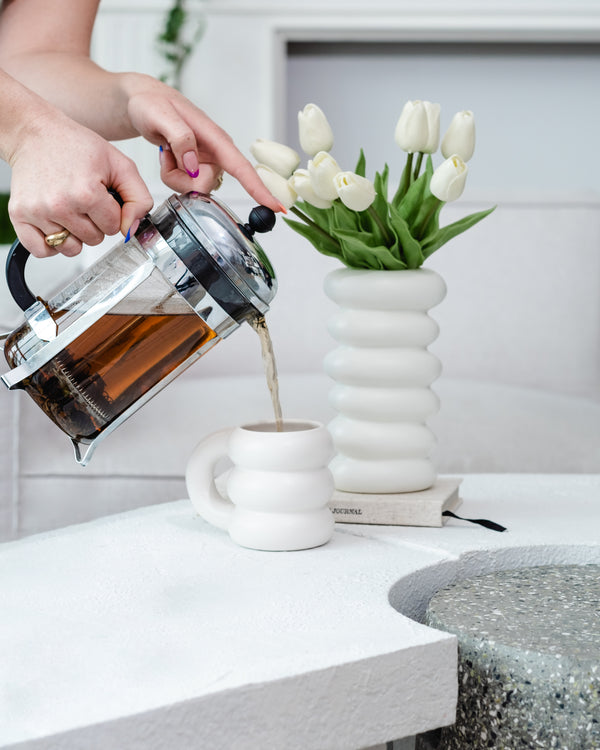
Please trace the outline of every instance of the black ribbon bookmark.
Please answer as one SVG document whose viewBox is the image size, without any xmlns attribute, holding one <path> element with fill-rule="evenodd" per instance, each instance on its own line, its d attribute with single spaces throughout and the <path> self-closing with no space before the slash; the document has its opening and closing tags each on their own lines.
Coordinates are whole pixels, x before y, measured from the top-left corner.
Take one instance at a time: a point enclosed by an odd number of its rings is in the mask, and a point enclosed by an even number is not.
<svg viewBox="0 0 600 750">
<path fill-rule="evenodd" d="M 442 512 L 442 516 L 446 516 L 480 525 L 491 530 L 502 532 L 506 531 L 506 527 L 503 526 L 495 522 L 485 519 L 474 519 L 461 517 L 457 515 L 451 511 L 446 510 Z"/>
</svg>

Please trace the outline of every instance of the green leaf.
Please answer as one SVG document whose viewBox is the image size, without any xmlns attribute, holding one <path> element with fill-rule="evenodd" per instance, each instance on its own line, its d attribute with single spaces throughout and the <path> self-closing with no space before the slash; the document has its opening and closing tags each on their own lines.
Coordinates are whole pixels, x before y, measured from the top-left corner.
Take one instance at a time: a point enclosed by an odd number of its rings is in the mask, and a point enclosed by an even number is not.
<svg viewBox="0 0 600 750">
<path fill-rule="evenodd" d="M 441 209 L 444 204 L 440 200 L 430 193 L 426 193 L 410 225 L 413 236 L 422 242 L 425 238 L 438 229 L 437 222 L 437 218 Z"/>
<path fill-rule="evenodd" d="M 294 213 L 296 209 L 305 214 L 316 224 L 325 231 L 329 233 L 331 226 L 331 218 L 332 218 L 330 210 L 318 208 L 304 201 L 298 201 L 291 209 Z"/>
<path fill-rule="evenodd" d="M 376 172 L 374 182 L 374 186 L 376 193 L 384 199 L 387 204 L 388 198 L 388 185 L 389 167 L 386 162 L 384 169 L 382 173 Z"/>
<path fill-rule="evenodd" d="M 12 244 L 17 237 L 11 222 L 8 211 L 9 193 L 0 193 L 0 244 Z"/>
<path fill-rule="evenodd" d="M 416 231 L 420 224 L 429 213 L 430 209 L 423 210 L 423 204 L 428 199 L 434 199 L 429 190 L 429 185 L 433 171 L 432 156 L 428 155 L 425 171 L 412 183 L 406 192 L 401 202 L 396 206 L 399 210 L 401 215 L 407 222 L 412 231 L 416 236 Z"/>
<path fill-rule="evenodd" d="M 342 255 L 341 245 L 333 238 L 327 238 L 324 234 L 313 227 L 284 217 L 284 222 L 299 234 L 310 242 L 320 253 L 341 259 Z"/>
<path fill-rule="evenodd" d="M 381 270 L 402 270 L 407 268 L 405 263 L 394 255 L 388 247 L 379 246 L 371 249 L 372 256 L 378 260 L 380 265 L 379 266 Z"/>
<path fill-rule="evenodd" d="M 424 258 L 420 243 L 413 236 L 406 221 L 397 208 L 390 206 L 390 225 L 398 238 L 402 256 L 408 268 L 413 269 L 418 268 L 422 265 Z"/>
<path fill-rule="evenodd" d="M 378 239 L 378 244 L 382 244 L 388 246 L 393 243 L 392 233 L 389 229 L 388 224 L 388 212 L 387 187 L 389 168 L 386 164 L 382 173 L 377 172 L 374 179 L 375 199 L 369 208 L 365 211 L 359 213 L 359 217 L 360 225 L 363 230 L 372 232 Z"/>
<path fill-rule="evenodd" d="M 181 0 L 175 0 L 174 6 L 172 7 L 167 16 L 165 29 L 159 37 L 159 39 L 168 42 L 176 42 L 185 23 L 186 17 L 186 12 L 182 5 Z"/>
<path fill-rule="evenodd" d="M 383 270 L 399 270 L 407 266 L 392 254 L 389 248 L 382 246 L 371 246 L 366 243 L 364 233 L 347 230 L 340 230 L 337 234 L 342 250 L 342 256 L 345 264 L 350 267 L 359 268 L 369 268 Z"/>
<path fill-rule="evenodd" d="M 439 229 L 439 219 L 440 213 L 445 203 L 442 201 L 437 200 L 437 205 L 433 204 L 432 209 L 425 223 L 420 229 L 418 237 L 422 247 L 428 238 L 437 233 Z"/>
<path fill-rule="evenodd" d="M 365 177 L 366 167 L 366 160 L 364 152 L 361 147 L 359 158 L 355 168 L 355 174 L 360 176 Z"/>
<path fill-rule="evenodd" d="M 358 214 L 359 224 L 359 229 L 362 234 L 369 237 L 367 244 L 372 245 L 385 244 L 386 239 L 381 227 L 380 223 L 370 210 L 366 210 Z"/>
<path fill-rule="evenodd" d="M 327 209 L 332 213 L 330 228 L 331 233 L 337 234 L 339 230 L 360 230 L 360 214 L 346 207 L 339 199 L 333 202 L 331 209 Z"/>
<path fill-rule="evenodd" d="M 438 249 L 456 236 L 462 233 L 476 224 L 497 208 L 494 206 L 489 209 L 471 214 L 455 222 L 440 229 L 423 244 L 423 253 L 425 258 L 429 257 Z"/>
<path fill-rule="evenodd" d="M 413 154 L 408 152 L 405 165 L 403 170 L 398 188 L 393 198 L 392 203 L 394 207 L 398 207 L 403 199 L 412 181 L 412 172 Z"/>
</svg>

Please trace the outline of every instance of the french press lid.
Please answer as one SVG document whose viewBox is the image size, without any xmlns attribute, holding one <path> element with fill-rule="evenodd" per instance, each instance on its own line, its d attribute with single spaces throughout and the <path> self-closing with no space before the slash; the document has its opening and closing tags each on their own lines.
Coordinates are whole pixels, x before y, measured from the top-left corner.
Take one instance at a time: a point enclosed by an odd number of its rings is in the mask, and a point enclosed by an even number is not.
<svg viewBox="0 0 600 750">
<path fill-rule="evenodd" d="M 272 230 L 275 222 L 275 214 L 265 206 L 256 206 L 251 212 L 247 223 L 243 224 L 230 210 L 212 196 L 196 192 L 190 192 L 182 195 L 173 195 L 152 215 L 152 223 L 169 246 L 196 279 L 200 279 L 204 288 L 238 322 L 258 313 L 263 314 L 268 310 L 277 288 L 275 273 L 266 255 L 254 238 L 254 233 Z"/>
</svg>

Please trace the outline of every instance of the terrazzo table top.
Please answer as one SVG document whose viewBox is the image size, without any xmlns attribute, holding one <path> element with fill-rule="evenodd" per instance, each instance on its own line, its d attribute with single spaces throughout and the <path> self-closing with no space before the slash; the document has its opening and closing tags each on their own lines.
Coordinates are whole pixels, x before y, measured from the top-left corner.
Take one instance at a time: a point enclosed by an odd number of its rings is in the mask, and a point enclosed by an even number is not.
<svg viewBox="0 0 600 750">
<path fill-rule="evenodd" d="M 321 548 L 291 553 L 267 553 L 238 548 L 228 537 L 196 517 L 188 500 L 149 507 L 0 545 L 0 747 L 53 750 L 171 750 L 200 748 L 353 750 L 454 722 L 457 688 L 456 636 L 420 624 L 431 596 L 442 586 L 475 575 L 517 567 L 590 563 L 600 564 L 600 475 L 471 475 L 463 480 L 461 515 L 490 518 L 508 527 L 504 534 L 452 519 L 441 529 L 338 525 L 332 541 Z"/>
<path fill-rule="evenodd" d="M 459 673 L 460 695 L 456 725 L 442 733 L 444 750 L 527 747 L 592 749 L 600 747 L 600 564 L 582 565 L 549 565 L 526 569 L 497 571 L 458 582 L 438 592 L 429 603 L 425 620 L 427 624 L 456 635 L 459 642 Z"/>
</svg>

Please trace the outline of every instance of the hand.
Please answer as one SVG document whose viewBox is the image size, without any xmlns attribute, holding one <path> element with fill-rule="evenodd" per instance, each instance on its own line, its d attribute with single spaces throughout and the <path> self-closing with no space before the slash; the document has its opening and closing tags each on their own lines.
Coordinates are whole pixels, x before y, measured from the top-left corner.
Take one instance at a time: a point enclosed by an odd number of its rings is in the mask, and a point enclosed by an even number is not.
<svg viewBox="0 0 600 750">
<path fill-rule="evenodd" d="M 151 209 L 153 201 L 133 162 L 100 136 L 58 112 L 49 111 L 24 127 L 18 146 L 9 158 L 12 174 L 9 208 L 10 217 L 18 237 L 33 256 L 43 257 L 61 253 L 68 256 L 78 255 L 83 245 L 97 245 L 108 235 L 114 235 L 120 230 L 125 236 L 130 229 L 134 233 L 138 221 Z M 46 244 L 44 236 L 67 229 L 71 233 L 63 243 L 52 249 Z M 122 209 L 108 192 L 109 187 L 115 189 L 124 201 Z"/>
<path fill-rule="evenodd" d="M 153 79 L 135 74 L 130 74 L 129 85 L 131 90 L 128 107 L 128 114 L 133 126 L 145 139 L 161 148 L 161 178 L 165 184 L 178 192 L 196 191 L 209 193 L 218 187 L 224 171 L 233 176 L 258 203 L 265 205 L 276 211 L 282 211 L 281 204 L 264 185 L 252 165 L 235 146 L 230 136 L 179 92 Z"/>
</svg>

